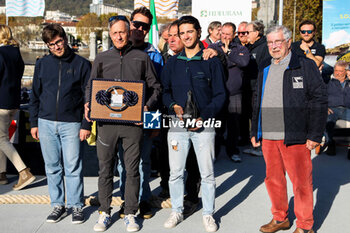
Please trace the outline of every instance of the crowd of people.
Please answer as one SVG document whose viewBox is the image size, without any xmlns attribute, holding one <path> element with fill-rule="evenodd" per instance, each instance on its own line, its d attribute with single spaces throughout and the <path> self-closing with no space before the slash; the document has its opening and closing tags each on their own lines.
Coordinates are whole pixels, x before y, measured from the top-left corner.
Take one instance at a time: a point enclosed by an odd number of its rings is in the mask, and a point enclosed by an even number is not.
<svg viewBox="0 0 350 233">
<path fill-rule="evenodd" d="M 222 147 L 233 162 L 242 162 L 239 146 L 252 145 L 242 152 L 257 156 L 263 156 L 266 164 L 265 184 L 271 201 L 272 220 L 260 228 L 260 232 L 274 232 L 290 228 L 286 179 L 286 171 L 291 179 L 295 199 L 294 212 L 297 219 L 295 233 L 313 233 L 313 196 L 311 150 L 318 148 L 330 155 L 335 155 L 334 126 L 338 119 L 350 120 L 350 93 L 349 64 L 339 60 L 334 67 L 334 75 L 325 79 L 321 75 L 325 53 L 325 46 L 315 41 L 316 25 L 311 19 L 300 22 L 299 29 L 301 40 L 292 43 L 290 30 L 284 26 L 271 26 L 265 31 L 265 26 L 261 21 L 242 22 L 237 26 L 231 22 L 211 22 L 207 30 L 208 34 L 205 40 L 200 40 L 203 31 L 198 20 L 192 16 L 185 16 L 161 28 L 162 43 L 158 49 L 145 41 L 153 16 L 147 8 L 143 7 L 134 10 L 129 19 L 121 15 L 110 17 L 108 24 L 109 34 L 113 45 L 109 50 L 99 53 L 92 63 L 78 55 L 68 46 L 67 35 L 59 24 L 50 24 L 44 27 L 41 36 L 51 52 L 36 61 L 29 107 L 32 138 L 39 140 L 45 165 L 52 210 L 45 221 L 53 223 L 60 221 L 72 208 L 72 224 L 84 223 L 82 159 L 80 152 L 81 142 L 90 136 L 92 122 L 89 117 L 92 85 L 91 79 L 116 79 L 124 81 L 144 80 L 146 88 L 144 111 L 159 111 L 169 116 L 173 124 L 169 129 L 153 130 L 143 129 L 142 123 L 97 122 L 97 134 L 96 145 L 99 164 L 98 197 L 93 201 L 98 207 L 98 218 L 93 231 L 104 232 L 111 224 L 111 207 L 114 171 L 117 163 L 120 176 L 120 189 L 123 202 L 119 213 L 130 233 L 140 229 L 136 216 L 138 210 L 142 218 L 151 218 L 153 214 L 149 201 L 152 195 L 149 183 L 151 171 L 151 150 L 154 139 L 160 140 L 161 190 L 159 197 L 171 199 L 172 212 L 164 224 L 164 228 L 173 228 L 196 210 L 199 202 L 198 193 L 202 189 L 203 224 L 207 233 L 219 230 L 214 217 L 215 209 L 215 188 L 214 163 Z M 8 127 L 20 105 L 20 82 L 24 66 L 17 43 L 13 38 L 9 26 L 0 25 L 0 184 L 6 184 L 6 157 L 14 164 L 19 173 L 19 181 L 12 189 L 19 190 L 36 180 L 9 141 Z M 218 127 L 204 122 L 216 119 L 220 123 Z M 185 169 L 188 174 L 185 186 Z M 321 144 L 324 134 L 326 141 Z"/>
</svg>

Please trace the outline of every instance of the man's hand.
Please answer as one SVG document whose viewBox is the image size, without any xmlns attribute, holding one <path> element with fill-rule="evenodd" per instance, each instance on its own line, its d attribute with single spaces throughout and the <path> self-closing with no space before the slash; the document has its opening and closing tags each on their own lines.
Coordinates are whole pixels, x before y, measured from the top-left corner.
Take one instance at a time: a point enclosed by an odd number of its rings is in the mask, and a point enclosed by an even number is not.
<svg viewBox="0 0 350 233">
<path fill-rule="evenodd" d="M 190 128 L 187 130 L 192 131 L 196 131 L 200 129 L 202 127 L 197 127 L 195 128 Z M 200 118 L 197 118 L 195 124 L 196 126 L 197 122 L 202 122 L 201 126 L 202 124 L 203 126 L 203 120 L 200 116 Z"/>
<path fill-rule="evenodd" d="M 89 106 L 89 102 L 87 102 L 86 104 L 85 102 L 84 109 L 84 114 L 85 118 L 88 122 L 92 122 L 88 116 L 90 111 Z"/>
<path fill-rule="evenodd" d="M 227 40 L 223 40 L 222 43 L 225 45 L 223 46 L 222 47 L 222 48 L 225 54 L 229 51 L 229 42 L 230 44 L 229 40 L 225 39 Z"/>
<path fill-rule="evenodd" d="M 255 147 L 259 147 L 261 144 L 260 140 L 259 142 L 256 142 L 256 138 L 254 137 L 252 137 L 251 140 L 252 146 Z"/>
<path fill-rule="evenodd" d="M 175 113 L 177 117 L 181 120 L 183 120 L 183 116 L 182 118 L 184 111 L 183 113 L 183 108 L 179 105 L 175 104 L 173 107 Z"/>
<path fill-rule="evenodd" d="M 91 131 L 83 129 L 81 129 L 79 135 L 81 141 L 83 141 L 87 139 L 87 137 L 88 139 L 91 133 Z"/>
<path fill-rule="evenodd" d="M 301 42 L 300 47 L 304 52 L 309 51 L 310 53 L 309 49 L 310 50 L 309 46 L 305 43 L 307 42 L 302 41 L 302 44 Z"/>
<path fill-rule="evenodd" d="M 207 60 L 216 56 L 218 56 L 218 52 L 215 49 L 209 48 L 205 49 L 204 48 L 202 56 L 204 60 Z"/>
<path fill-rule="evenodd" d="M 319 143 L 312 141 L 308 139 L 307 138 L 306 147 L 306 148 L 310 150 L 310 151 L 316 148 L 319 144 Z"/>
<path fill-rule="evenodd" d="M 330 115 L 334 113 L 331 108 L 328 108 L 328 115 Z"/>
<path fill-rule="evenodd" d="M 31 128 L 31 135 L 35 140 L 39 140 L 38 127 L 35 127 Z"/>
</svg>

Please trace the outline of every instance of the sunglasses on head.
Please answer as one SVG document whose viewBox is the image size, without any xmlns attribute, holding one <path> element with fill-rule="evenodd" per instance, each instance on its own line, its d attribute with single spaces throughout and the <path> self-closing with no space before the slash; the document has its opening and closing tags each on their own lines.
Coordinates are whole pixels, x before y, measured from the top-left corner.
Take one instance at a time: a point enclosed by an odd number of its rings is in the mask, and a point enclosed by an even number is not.
<svg viewBox="0 0 350 233">
<path fill-rule="evenodd" d="M 244 36 L 249 34 L 249 32 L 247 31 L 243 31 L 241 32 L 237 32 L 238 35 L 243 35 Z"/>
<path fill-rule="evenodd" d="M 143 30 L 147 31 L 150 30 L 150 25 L 146 23 L 139 21 L 132 21 L 132 23 L 134 26 L 134 27 L 138 29 L 138 28 L 142 27 L 142 31 Z"/>
<path fill-rule="evenodd" d="M 120 15 L 116 15 L 118 16 L 111 16 L 108 21 L 109 23 L 115 20 L 117 21 L 120 20 L 124 21 L 128 23 L 129 23 L 128 18 L 127 20 L 126 16 Z"/>
<path fill-rule="evenodd" d="M 305 33 L 312 34 L 313 32 L 313 30 L 301 30 L 301 32 L 300 30 L 301 34 L 307 34 Z"/>
</svg>

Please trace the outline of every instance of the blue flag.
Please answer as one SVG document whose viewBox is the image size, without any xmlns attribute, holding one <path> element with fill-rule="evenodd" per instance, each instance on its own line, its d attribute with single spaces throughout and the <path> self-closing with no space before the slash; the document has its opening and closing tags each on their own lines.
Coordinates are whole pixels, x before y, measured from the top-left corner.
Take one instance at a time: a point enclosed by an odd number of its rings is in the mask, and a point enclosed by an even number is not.
<svg viewBox="0 0 350 233">
<path fill-rule="evenodd" d="M 43 0 L 6 0 L 6 16 L 24 16 L 29 17 L 44 16 L 45 5 L 45 1 Z"/>
</svg>

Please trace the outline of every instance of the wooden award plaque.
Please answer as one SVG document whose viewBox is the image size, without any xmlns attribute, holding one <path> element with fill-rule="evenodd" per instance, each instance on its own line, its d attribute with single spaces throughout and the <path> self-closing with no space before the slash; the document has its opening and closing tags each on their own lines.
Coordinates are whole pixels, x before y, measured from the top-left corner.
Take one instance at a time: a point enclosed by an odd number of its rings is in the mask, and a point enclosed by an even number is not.
<svg viewBox="0 0 350 233">
<path fill-rule="evenodd" d="M 90 97 L 90 111 L 89 116 L 91 120 L 107 122 L 132 123 L 143 123 L 143 112 L 145 93 L 145 86 L 144 81 L 118 81 L 106 79 L 93 79 L 92 81 Z"/>
</svg>

